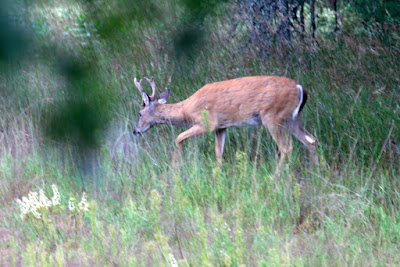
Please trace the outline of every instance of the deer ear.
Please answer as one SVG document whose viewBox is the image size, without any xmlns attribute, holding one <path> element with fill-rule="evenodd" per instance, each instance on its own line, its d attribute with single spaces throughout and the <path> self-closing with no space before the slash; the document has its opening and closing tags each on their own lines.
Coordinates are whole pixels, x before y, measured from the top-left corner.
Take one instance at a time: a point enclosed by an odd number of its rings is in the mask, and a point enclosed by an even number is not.
<svg viewBox="0 0 400 267">
<path fill-rule="evenodd" d="M 160 95 L 157 100 L 158 103 L 163 104 L 167 103 L 167 99 L 168 99 L 170 93 L 170 89 L 167 89 L 166 91 L 161 94 Z"/>
<path fill-rule="evenodd" d="M 142 99 L 145 106 L 148 106 L 150 102 L 148 95 L 144 92 L 142 92 Z"/>
</svg>

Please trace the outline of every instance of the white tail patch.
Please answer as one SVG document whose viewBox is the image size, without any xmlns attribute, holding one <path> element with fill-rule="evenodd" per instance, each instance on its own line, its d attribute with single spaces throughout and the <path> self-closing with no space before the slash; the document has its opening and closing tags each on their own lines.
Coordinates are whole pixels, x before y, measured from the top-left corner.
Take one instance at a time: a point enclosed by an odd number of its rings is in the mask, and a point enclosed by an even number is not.
<svg viewBox="0 0 400 267">
<path fill-rule="evenodd" d="M 303 101 L 303 89 L 301 85 L 297 84 L 296 86 L 299 92 L 300 100 L 294 111 L 292 116 L 294 120 L 297 117 L 302 103 Z"/>
<path fill-rule="evenodd" d="M 315 143 L 315 140 L 309 136 L 307 135 L 305 135 L 305 139 L 310 143 L 312 144 Z"/>
</svg>

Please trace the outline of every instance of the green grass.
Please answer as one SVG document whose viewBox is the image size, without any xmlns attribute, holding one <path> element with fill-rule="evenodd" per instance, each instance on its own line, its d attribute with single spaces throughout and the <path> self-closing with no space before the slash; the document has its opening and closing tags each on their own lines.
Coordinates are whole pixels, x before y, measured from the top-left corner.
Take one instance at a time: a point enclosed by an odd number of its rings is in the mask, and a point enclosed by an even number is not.
<svg viewBox="0 0 400 267">
<path fill-rule="evenodd" d="M 3 201 L 2 239 L 2 262 L 13 264 L 51 265 L 58 261 L 68 264 L 126 264 L 151 265 L 168 264 L 170 252 L 182 265 L 233 264 L 297 265 L 382 264 L 396 265 L 399 261 L 398 248 L 400 221 L 393 203 L 398 203 L 399 197 L 388 173 L 381 172 L 368 181 L 370 172 L 360 174 L 358 169 L 350 167 L 346 174 L 339 175 L 325 166 L 309 172 L 291 170 L 295 166 L 289 166 L 278 180 L 274 180 L 267 164 L 261 163 L 255 168 L 245 152 L 238 152 L 232 162 L 226 163 L 222 171 L 210 160 L 197 151 L 185 153 L 187 159 L 179 171 L 170 170 L 168 156 L 160 151 L 139 154 L 134 162 L 126 162 L 124 156 L 110 159 L 109 151 L 105 150 L 99 154 L 102 159 L 95 178 L 103 180 L 101 185 L 91 183 L 88 176 L 83 178 L 89 195 L 90 210 L 84 213 L 74 214 L 65 209 L 43 211 L 50 220 L 38 220 L 31 216 L 21 220 L 18 209 L 11 196 Z M 2 180 L 2 185 L 13 185 L 18 178 L 20 185 L 14 195 L 26 194 L 31 189 L 44 188 L 48 196 L 52 196 L 50 184 L 59 184 L 62 206 L 66 207 L 69 195 L 79 199 L 80 185 L 78 177 L 69 171 L 60 167 L 57 159 L 44 162 L 36 155 L 26 156 L 19 169 L 23 177 L 9 176 Z M 156 166 L 151 156 L 159 155 Z M 11 194 L 5 187 L 2 195 Z"/>
<path fill-rule="evenodd" d="M 212 23 L 205 49 L 194 59 L 173 58 L 163 45 L 175 28 L 161 24 L 123 24 L 116 37 L 94 39 L 89 47 L 80 46 L 81 39 L 60 36 L 59 30 L 85 20 L 81 6 L 70 1 L 50 2 L 34 5 L 25 11 L 37 32 L 33 50 L 11 66 L 4 67 L 0 77 L 0 84 L 8 93 L 0 96 L 0 244 L 0 262 L 6 265 L 52 266 L 56 265 L 107 265 L 140 266 L 177 265 L 276 266 L 399 265 L 400 217 L 399 167 L 400 159 L 391 141 L 399 143 L 400 101 L 400 58 L 395 46 L 387 46 L 371 33 L 355 34 L 346 31 L 334 37 L 320 37 L 314 48 L 297 42 L 295 47 L 271 47 L 270 58 L 258 58 L 254 47 L 243 48 L 239 56 L 236 49 L 242 45 L 240 40 L 232 40 L 221 22 L 224 18 L 212 18 L 206 23 Z M 307 151 L 299 142 L 293 141 L 295 150 L 279 178 L 273 179 L 273 173 L 278 159 L 276 146 L 267 131 L 261 128 L 228 129 L 223 168 L 216 168 L 213 133 L 185 142 L 182 164 L 175 168 L 170 167 L 175 138 L 183 129 L 166 126 L 155 127 L 141 137 L 133 137 L 130 133 L 136 122 L 140 97 L 133 85 L 133 77 L 154 76 L 159 88 L 171 87 L 171 102 L 177 102 L 189 96 L 205 83 L 247 75 L 282 75 L 298 80 L 310 93 L 303 115 L 306 128 L 318 138 L 320 163 L 316 166 L 311 165 Z M 45 127 L 61 121 L 71 105 L 88 104 L 100 125 L 90 138 L 95 137 L 93 144 L 72 138 L 80 136 L 78 121 L 67 136 L 60 136 Z M 43 188 L 48 198 L 52 197 L 51 184 L 56 184 L 61 194 L 61 205 L 40 211 L 43 217 L 37 220 L 31 214 L 22 219 L 16 199 Z M 47 53 L 53 49 L 69 52 L 92 64 L 75 81 L 57 71 L 58 64 Z M 83 191 L 88 193 L 89 211 L 72 212 L 67 208 L 70 197 L 80 200 Z"/>
</svg>

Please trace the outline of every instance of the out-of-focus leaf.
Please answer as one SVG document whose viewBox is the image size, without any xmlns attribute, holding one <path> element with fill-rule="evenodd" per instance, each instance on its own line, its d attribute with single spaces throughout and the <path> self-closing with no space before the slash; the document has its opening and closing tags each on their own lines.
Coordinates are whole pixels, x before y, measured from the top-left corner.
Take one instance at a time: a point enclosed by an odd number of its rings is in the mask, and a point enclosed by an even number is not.
<svg viewBox="0 0 400 267">
<path fill-rule="evenodd" d="M 203 40 L 203 29 L 199 26 L 198 28 L 192 27 L 184 27 L 179 31 L 181 32 L 176 33 L 174 41 L 174 48 L 178 56 L 192 56 L 196 55 L 198 49 L 202 47 L 201 43 Z"/>
<path fill-rule="evenodd" d="M 112 100 L 107 89 L 102 87 L 101 80 L 96 77 L 95 65 L 84 65 L 75 60 L 61 60 L 60 72 L 65 78 L 67 82 L 66 95 L 65 99 L 60 101 L 54 105 L 47 115 L 49 119 L 44 126 L 45 132 L 48 136 L 55 140 L 76 144 L 81 149 L 85 149 L 93 147 L 97 144 L 99 132 L 105 128 L 109 118 L 109 105 Z"/>
<path fill-rule="evenodd" d="M 20 54 L 26 47 L 26 45 L 30 39 L 28 33 L 23 31 L 18 25 L 14 24 L 9 16 L 8 12 L 9 10 L 7 6 L 6 1 L 0 1 L 0 62 L 4 62 L 12 60 L 16 56 Z"/>
<path fill-rule="evenodd" d="M 106 38 L 112 38 L 118 33 L 124 31 L 124 27 L 132 21 L 136 21 L 140 23 L 151 23 L 156 20 L 159 20 L 163 15 L 159 2 L 154 0 L 124 0 L 122 1 L 112 1 L 98 2 L 94 5 L 88 4 L 88 13 L 92 19 L 98 22 L 99 26 L 99 31 L 102 36 Z"/>
</svg>

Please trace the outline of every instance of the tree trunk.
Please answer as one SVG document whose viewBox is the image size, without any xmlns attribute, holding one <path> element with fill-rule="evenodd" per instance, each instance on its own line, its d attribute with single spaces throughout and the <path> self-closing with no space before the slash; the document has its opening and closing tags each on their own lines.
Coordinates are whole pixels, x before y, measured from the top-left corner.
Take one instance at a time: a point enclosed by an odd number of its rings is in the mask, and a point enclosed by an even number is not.
<svg viewBox="0 0 400 267">
<path fill-rule="evenodd" d="M 372 0 L 372 12 L 374 21 L 376 21 L 376 0 Z"/>
<path fill-rule="evenodd" d="M 311 31 L 312 39 L 316 38 L 315 37 L 316 24 L 315 23 L 315 0 L 311 0 L 310 7 L 311 11 L 310 9 L 311 15 Z"/>
<path fill-rule="evenodd" d="M 337 7 L 337 0 L 333 0 L 333 7 L 335 15 L 335 27 L 334 31 L 337 32 L 339 30 L 338 23 Z"/>
<path fill-rule="evenodd" d="M 282 36 L 281 38 L 287 41 L 290 41 L 291 37 L 290 32 L 290 26 L 289 7 L 289 1 L 287 0 L 279 0 L 278 3 L 278 10 L 281 16 L 281 21 L 279 29 L 280 33 Z"/>
<path fill-rule="evenodd" d="M 304 8 L 305 0 L 301 0 L 299 1 L 300 3 L 300 23 L 302 32 L 302 36 L 303 38 L 305 34 L 305 30 L 304 13 Z"/>
</svg>

